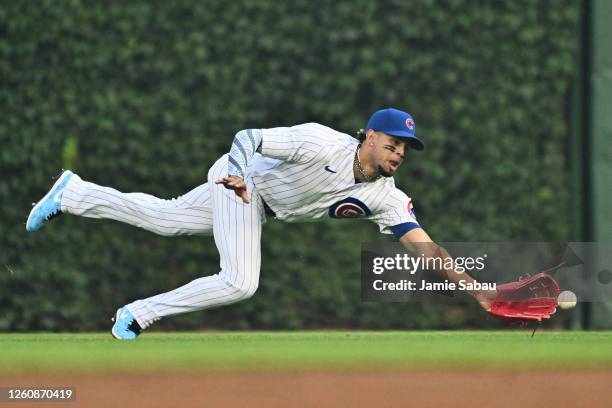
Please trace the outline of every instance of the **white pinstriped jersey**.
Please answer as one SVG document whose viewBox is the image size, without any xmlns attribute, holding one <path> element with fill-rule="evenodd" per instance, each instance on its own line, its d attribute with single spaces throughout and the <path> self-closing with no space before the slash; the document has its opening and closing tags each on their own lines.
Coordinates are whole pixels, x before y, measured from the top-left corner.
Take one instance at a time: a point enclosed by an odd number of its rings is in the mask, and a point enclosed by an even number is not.
<svg viewBox="0 0 612 408">
<path fill-rule="evenodd" d="M 383 233 L 392 233 L 399 237 L 411 229 L 418 227 L 409 198 L 396 188 L 392 178 L 381 178 L 371 183 L 355 183 L 353 171 L 353 158 L 358 145 L 357 139 L 318 124 L 304 124 L 288 128 L 266 129 L 254 136 L 251 130 L 244 132 L 247 138 L 236 144 L 235 154 L 243 155 L 244 160 L 234 160 L 234 169 L 230 170 L 230 155 L 221 157 L 209 170 L 206 182 L 177 199 L 166 200 L 143 193 L 124 193 L 109 187 L 100 186 L 73 175 L 62 193 L 61 208 L 63 212 L 93 218 L 112 219 L 140 227 L 161 235 L 212 235 L 219 252 L 221 270 L 215 274 L 198 278 L 176 289 L 132 302 L 125 306 L 143 329 L 163 317 L 234 303 L 252 296 L 258 287 L 261 262 L 262 205 L 246 204 L 223 186 L 214 182 L 232 171 L 239 171 L 245 177 L 254 199 L 260 197 L 276 212 L 278 218 L 287 221 L 309 221 L 330 218 L 363 217 L 376 222 Z M 250 155 L 260 142 L 262 154 Z M 246 172 L 242 173 L 241 162 L 247 165 Z"/>
<path fill-rule="evenodd" d="M 143 330 L 163 317 L 234 303 L 253 296 L 258 286 L 261 261 L 262 205 L 246 204 L 223 186 L 213 182 L 238 169 L 244 176 L 254 198 L 261 197 L 280 219 L 287 221 L 310 221 L 328 218 L 362 217 L 374 221 L 384 233 L 392 233 L 399 237 L 418 225 L 412 211 L 410 198 L 396 188 L 392 178 L 383 178 L 367 183 L 354 183 L 353 162 L 358 143 L 356 139 L 321 125 L 310 123 L 287 128 L 264 129 L 254 136 L 251 130 L 245 132 L 244 144 L 236 144 L 236 153 L 250 158 L 244 174 L 239 167 L 242 160 L 234 160 L 234 169 L 230 170 L 229 155 L 221 157 L 208 172 L 207 182 L 178 198 L 166 200 L 142 193 L 124 193 L 109 187 L 100 186 L 73 175 L 62 193 L 61 208 L 63 212 L 93 218 L 112 219 L 140 227 L 161 235 L 212 235 L 219 252 L 221 269 L 218 273 L 196 279 L 176 289 L 130 303 L 126 306 Z M 259 144 L 260 140 L 262 154 L 249 155 Z"/>
<path fill-rule="evenodd" d="M 316 123 L 307 123 L 296 126 L 262 129 L 262 137 L 261 154 L 255 154 L 247 168 L 247 173 L 252 179 L 261 197 L 276 214 L 277 218 L 287 222 L 308 221 L 315 221 L 327 218 L 354 218 L 361 217 L 375 222 L 383 233 L 397 233 L 398 230 L 405 231 L 418 226 L 412 207 L 411 199 L 396 187 L 392 177 L 382 177 L 373 182 L 356 183 L 353 171 L 354 156 L 359 142 L 351 136 Z"/>
</svg>

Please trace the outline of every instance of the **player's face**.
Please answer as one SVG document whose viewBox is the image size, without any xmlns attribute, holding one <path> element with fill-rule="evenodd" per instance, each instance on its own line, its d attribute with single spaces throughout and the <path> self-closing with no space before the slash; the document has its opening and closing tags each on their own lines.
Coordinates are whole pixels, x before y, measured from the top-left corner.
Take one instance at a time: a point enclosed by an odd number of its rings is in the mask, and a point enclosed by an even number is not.
<svg viewBox="0 0 612 408">
<path fill-rule="evenodd" d="M 381 132 L 376 132 L 375 136 L 373 156 L 374 162 L 373 162 L 380 174 L 384 177 L 391 177 L 404 160 L 405 152 L 407 148 L 406 142 L 401 138 L 393 137 Z"/>
</svg>

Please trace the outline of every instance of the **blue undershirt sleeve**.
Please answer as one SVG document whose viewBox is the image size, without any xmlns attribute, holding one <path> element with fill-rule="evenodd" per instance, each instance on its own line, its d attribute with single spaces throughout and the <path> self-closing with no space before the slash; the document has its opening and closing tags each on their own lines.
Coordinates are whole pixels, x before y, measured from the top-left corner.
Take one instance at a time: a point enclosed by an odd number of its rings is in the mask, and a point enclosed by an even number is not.
<svg viewBox="0 0 612 408">
<path fill-rule="evenodd" d="M 389 227 L 389 228 L 397 239 L 400 239 L 403 235 L 412 230 L 416 228 L 420 228 L 420 224 L 413 222 L 408 222 L 404 223 Z"/>
</svg>

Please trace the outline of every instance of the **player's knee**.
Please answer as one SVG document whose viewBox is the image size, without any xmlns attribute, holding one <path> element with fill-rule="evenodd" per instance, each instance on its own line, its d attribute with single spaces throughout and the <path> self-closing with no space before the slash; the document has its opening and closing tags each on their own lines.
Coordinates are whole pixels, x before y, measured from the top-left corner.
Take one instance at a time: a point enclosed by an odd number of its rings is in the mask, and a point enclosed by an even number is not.
<svg viewBox="0 0 612 408">
<path fill-rule="evenodd" d="M 246 285 L 244 284 L 236 287 L 236 291 L 235 295 L 237 300 L 245 300 L 252 297 L 256 291 L 258 287 L 258 286 L 257 282 L 256 282 Z"/>
<path fill-rule="evenodd" d="M 256 291 L 258 287 L 258 282 L 250 279 L 229 279 L 225 282 L 233 289 L 232 297 L 235 302 L 247 299 L 253 296 Z"/>
<path fill-rule="evenodd" d="M 258 287 L 258 270 L 247 270 L 243 271 L 229 270 L 225 270 L 220 273 L 220 277 L 224 280 L 231 292 L 231 297 L 233 302 L 236 302 L 247 299 L 253 296 Z"/>
</svg>

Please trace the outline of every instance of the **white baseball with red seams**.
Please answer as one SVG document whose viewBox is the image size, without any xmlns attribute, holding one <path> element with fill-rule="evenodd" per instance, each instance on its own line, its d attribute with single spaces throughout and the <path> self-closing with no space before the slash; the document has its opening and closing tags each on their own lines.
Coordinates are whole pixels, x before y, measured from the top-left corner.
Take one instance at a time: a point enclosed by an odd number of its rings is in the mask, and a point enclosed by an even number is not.
<svg viewBox="0 0 612 408">
<path fill-rule="evenodd" d="M 569 290 L 567 290 L 560 293 L 557 299 L 557 303 L 560 308 L 566 310 L 571 309 L 575 307 L 577 303 L 577 297 L 575 293 Z"/>
</svg>

